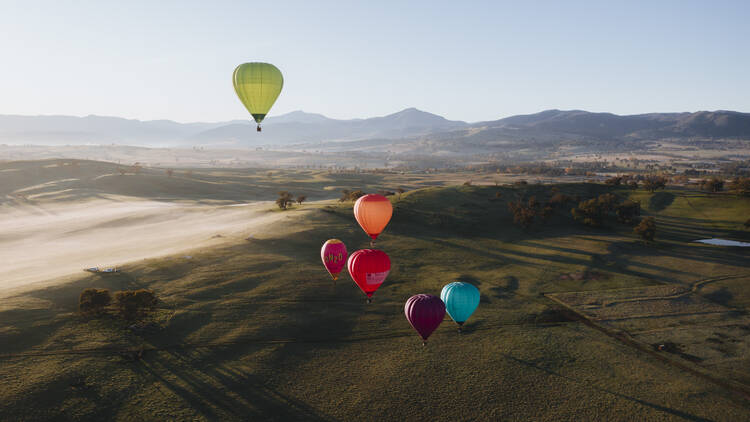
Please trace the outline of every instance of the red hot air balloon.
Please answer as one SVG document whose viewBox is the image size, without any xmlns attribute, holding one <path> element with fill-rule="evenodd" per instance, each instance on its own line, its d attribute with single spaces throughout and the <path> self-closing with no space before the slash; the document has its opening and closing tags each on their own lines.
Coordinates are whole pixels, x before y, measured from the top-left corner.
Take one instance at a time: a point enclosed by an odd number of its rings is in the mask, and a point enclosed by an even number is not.
<svg viewBox="0 0 750 422">
<path fill-rule="evenodd" d="M 346 264 L 348 254 L 344 243 L 337 239 L 328 239 L 323 245 L 321 249 L 321 258 L 325 267 L 332 277 L 334 281 L 334 285 L 337 279 L 339 274 Z"/>
<path fill-rule="evenodd" d="M 384 229 L 390 220 L 392 216 L 393 209 L 389 199 L 379 194 L 369 194 L 361 197 L 356 201 L 353 209 L 356 220 L 362 228 L 372 239 L 371 246 L 373 246 L 375 240 Z"/>
<path fill-rule="evenodd" d="M 381 250 L 371 249 L 364 249 L 356 251 L 349 257 L 347 266 L 351 277 L 354 281 L 367 296 L 367 302 L 370 303 L 373 294 L 385 280 L 391 268 L 390 260 L 387 254 Z"/>
<path fill-rule="evenodd" d="M 444 302 L 437 296 L 426 294 L 419 294 L 411 297 L 406 301 L 404 310 L 407 320 L 423 339 L 423 345 L 427 343 L 427 339 L 443 320 L 446 312 L 446 308 Z"/>
</svg>

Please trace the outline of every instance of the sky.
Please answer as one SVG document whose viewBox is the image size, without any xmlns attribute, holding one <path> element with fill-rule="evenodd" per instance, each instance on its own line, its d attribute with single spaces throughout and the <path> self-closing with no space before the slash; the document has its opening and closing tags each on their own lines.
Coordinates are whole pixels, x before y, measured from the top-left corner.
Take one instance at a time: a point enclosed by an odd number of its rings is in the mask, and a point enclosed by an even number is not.
<svg viewBox="0 0 750 422">
<path fill-rule="evenodd" d="M 263 61 L 275 64 L 283 72 L 286 86 L 269 115 L 301 110 L 338 118 L 380 117 L 412 106 L 453 120 L 482 121 L 552 109 L 578 109 L 626 114 L 726 109 L 750 113 L 750 1 L 421 1 L 174 1 L 68 1 L 0 0 L 0 114 L 110 115 L 144 120 L 219 121 L 250 118 L 232 90 L 231 71 L 242 62 Z"/>
</svg>

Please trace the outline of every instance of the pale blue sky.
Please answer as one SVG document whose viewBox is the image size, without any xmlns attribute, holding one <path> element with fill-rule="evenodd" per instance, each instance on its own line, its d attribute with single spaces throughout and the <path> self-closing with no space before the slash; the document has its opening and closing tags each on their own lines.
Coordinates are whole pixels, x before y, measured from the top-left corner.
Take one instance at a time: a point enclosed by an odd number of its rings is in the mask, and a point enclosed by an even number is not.
<svg viewBox="0 0 750 422">
<path fill-rule="evenodd" d="M 370 117 L 415 107 L 453 119 L 480 121 L 553 108 L 630 113 L 727 109 L 750 111 L 750 1 L 554 1 L 546 2 L 454 1 L 246 1 L 242 2 L 94 1 L 0 1 L 0 114 L 27 114 L 110 115 L 142 119 L 171 119 L 179 121 L 215 121 L 249 117 L 232 91 L 231 74 L 236 65 L 249 60 L 275 63 L 285 75 L 285 88 L 270 115 L 301 109 L 337 118 Z"/>
</svg>

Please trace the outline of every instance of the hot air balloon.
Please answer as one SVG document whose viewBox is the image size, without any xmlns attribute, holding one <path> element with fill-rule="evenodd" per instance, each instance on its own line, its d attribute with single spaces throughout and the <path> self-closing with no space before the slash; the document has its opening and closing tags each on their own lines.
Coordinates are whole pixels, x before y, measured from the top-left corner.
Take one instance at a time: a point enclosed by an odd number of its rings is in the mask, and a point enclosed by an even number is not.
<svg viewBox="0 0 750 422">
<path fill-rule="evenodd" d="M 337 279 L 339 274 L 346 264 L 348 254 L 344 243 L 337 239 L 328 239 L 323 245 L 321 249 L 321 257 L 325 267 L 332 277 L 334 281 L 334 285 Z"/>
<path fill-rule="evenodd" d="M 371 304 L 371 297 L 384 281 L 388 274 L 391 267 L 390 260 L 387 254 L 381 250 L 371 249 L 365 249 L 356 251 L 350 255 L 347 265 L 350 275 L 354 281 L 367 296 L 367 302 Z"/>
<path fill-rule="evenodd" d="M 444 286 L 440 295 L 441 300 L 445 303 L 446 311 L 450 316 L 459 326 L 458 331 L 461 332 L 461 328 L 464 323 L 472 314 L 476 309 L 480 301 L 480 294 L 478 289 L 471 284 L 463 282 L 453 282 Z"/>
<path fill-rule="evenodd" d="M 354 214 L 357 221 L 362 228 L 372 239 L 371 246 L 374 245 L 375 240 L 389 222 L 391 218 L 393 210 L 390 201 L 384 196 L 377 194 L 369 194 L 361 197 L 357 200 L 354 206 Z"/>
<path fill-rule="evenodd" d="M 446 310 L 445 304 L 439 297 L 427 294 L 418 294 L 409 298 L 405 304 L 404 310 L 407 320 L 423 339 L 423 345 L 426 344 L 428 338 L 439 325 L 443 321 Z"/>
<path fill-rule="evenodd" d="M 233 76 L 233 82 L 234 88 L 240 100 L 253 117 L 257 124 L 257 132 L 261 131 L 260 124 L 263 120 L 278 97 L 283 87 L 283 77 L 278 68 L 271 64 L 267 63 L 252 62 L 239 65 L 234 71 Z"/>
</svg>

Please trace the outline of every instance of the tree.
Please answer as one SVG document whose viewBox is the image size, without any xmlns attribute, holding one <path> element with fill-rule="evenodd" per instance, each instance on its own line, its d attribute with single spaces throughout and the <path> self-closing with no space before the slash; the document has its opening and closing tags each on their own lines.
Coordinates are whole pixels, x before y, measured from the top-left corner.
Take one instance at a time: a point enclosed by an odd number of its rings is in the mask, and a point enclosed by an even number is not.
<svg viewBox="0 0 750 422">
<path fill-rule="evenodd" d="M 664 189 L 667 185 L 667 180 L 660 176 L 648 176 L 643 182 L 643 188 L 652 193 L 658 189 Z"/>
<path fill-rule="evenodd" d="M 635 222 L 637 217 L 640 216 L 641 206 L 639 201 L 626 200 L 620 204 L 616 206 L 615 211 L 619 222 L 627 224 L 631 224 Z"/>
<path fill-rule="evenodd" d="M 654 217 L 646 217 L 634 228 L 634 232 L 646 241 L 653 241 L 655 236 L 656 226 Z"/>
<path fill-rule="evenodd" d="M 137 290 L 119 291 L 115 293 L 115 305 L 120 315 L 127 320 L 134 320 L 144 315 L 149 311 L 153 310 L 158 301 L 153 291 L 149 290 L 141 289 Z"/>
<path fill-rule="evenodd" d="M 365 193 L 361 190 L 357 190 L 350 192 L 349 197 L 349 198 L 351 201 L 355 201 L 361 197 L 365 195 Z"/>
<path fill-rule="evenodd" d="M 300 206 L 305 200 L 306 202 L 306 196 L 304 195 L 300 195 L 296 197 L 296 201 Z"/>
<path fill-rule="evenodd" d="M 723 180 L 716 177 L 712 177 L 711 179 L 706 179 L 702 180 L 701 185 L 701 189 L 711 192 L 719 192 L 723 190 L 724 182 Z"/>
<path fill-rule="evenodd" d="M 350 196 L 351 192 L 349 190 L 345 189 L 343 190 L 342 191 L 342 195 L 340 199 L 339 198 L 339 202 L 344 202 L 350 200 Z"/>
<path fill-rule="evenodd" d="M 276 201 L 277 206 L 281 209 L 286 210 L 294 201 L 292 197 L 292 194 L 287 191 L 281 191 L 279 192 L 278 193 L 279 197 Z"/>
<path fill-rule="evenodd" d="M 120 167 L 119 166 L 118 171 L 122 177 L 123 176 L 126 174 L 126 170 L 124 168 Z"/>
<path fill-rule="evenodd" d="M 79 298 L 79 312 L 85 316 L 93 316 L 100 315 L 111 302 L 111 296 L 109 290 L 105 289 L 88 288 L 88 289 L 83 290 Z"/>
</svg>

